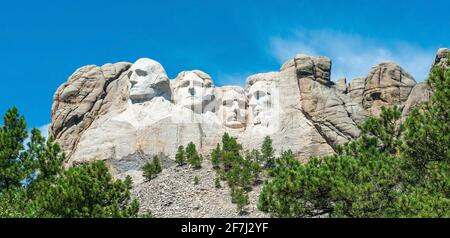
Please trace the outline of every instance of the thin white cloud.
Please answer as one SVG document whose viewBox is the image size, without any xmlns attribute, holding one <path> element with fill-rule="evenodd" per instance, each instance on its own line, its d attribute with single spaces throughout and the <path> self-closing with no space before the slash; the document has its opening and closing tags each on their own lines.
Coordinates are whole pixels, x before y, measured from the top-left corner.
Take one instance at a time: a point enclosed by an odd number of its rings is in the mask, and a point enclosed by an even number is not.
<svg viewBox="0 0 450 238">
<path fill-rule="evenodd" d="M 40 130 L 42 136 L 44 136 L 47 140 L 49 135 L 48 131 L 50 124 L 49 122 L 48 124 L 46 124 L 42 126 L 41 125 L 38 129 Z"/>
<path fill-rule="evenodd" d="M 47 140 L 49 135 L 48 132 L 48 128 L 49 130 L 50 123 L 43 125 L 37 128 L 41 133 L 42 136 Z M 27 146 L 28 142 L 30 142 L 31 138 L 31 130 L 29 133 L 28 139 L 27 137 L 23 143 L 23 145 Z"/>
<path fill-rule="evenodd" d="M 427 78 L 430 67 L 437 49 L 425 49 L 407 42 L 381 42 L 366 38 L 359 35 L 337 32 L 329 30 L 310 30 L 306 31 L 297 31 L 288 37 L 282 37 L 278 36 L 270 39 L 270 53 L 281 63 L 293 57 L 298 53 L 303 53 L 311 55 L 321 55 L 329 57 L 333 61 L 332 72 L 332 79 L 337 80 L 338 78 L 345 77 L 349 80 L 362 76 L 366 76 L 372 66 L 385 61 L 392 61 L 397 63 L 414 76 L 416 81 L 420 82 Z"/>
</svg>

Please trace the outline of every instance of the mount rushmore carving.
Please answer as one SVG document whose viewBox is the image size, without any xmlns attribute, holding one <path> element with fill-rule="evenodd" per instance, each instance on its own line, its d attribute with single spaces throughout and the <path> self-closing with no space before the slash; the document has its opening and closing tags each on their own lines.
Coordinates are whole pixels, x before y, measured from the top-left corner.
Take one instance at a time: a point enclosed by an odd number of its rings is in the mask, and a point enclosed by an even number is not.
<svg viewBox="0 0 450 238">
<path fill-rule="evenodd" d="M 369 115 L 379 115 L 381 106 L 399 106 L 405 115 L 412 106 L 430 97 L 425 84 L 417 84 L 413 77 L 398 65 L 388 62 L 374 66 L 367 76 L 352 80 L 348 85 L 345 79 L 334 82 L 330 81 L 331 60 L 325 57 L 313 57 L 300 54 L 282 65 L 280 71 L 252 75 L 247 79 L 245 89 L 237 86 L 216 87 L 211 76 L 199 70 L 185 71 L 178 74 L 175 79 L 170 80 L 161 64 L 151 59 L 139 59 L 133 64 L 123 62 L 98 66 L 92 65 L 81 67 L 56 91 L 52 108 L 52 121 L 50 132 L 62 146 L 68 157 L 67 165 L 90 162 L 96 160 L 106 160 L 116 174 L 128 174 L 139 170 L 143 162 L 139 155 L 165 155 L 172 160 L 179 145 L 185 145 L 192 141 L 202 154 L 207 154 L 219 143 L 224 132 L 236 136 L 246 149 L 259 148 L 264 136 L 270 136 L 277 151 L 291 149 L 298 159 L 334 153 L 336 145 L 359 136 L 358 124 Z M 441 49 L 436 59 L 445 53 L 449 49 Z"/>
</svg>

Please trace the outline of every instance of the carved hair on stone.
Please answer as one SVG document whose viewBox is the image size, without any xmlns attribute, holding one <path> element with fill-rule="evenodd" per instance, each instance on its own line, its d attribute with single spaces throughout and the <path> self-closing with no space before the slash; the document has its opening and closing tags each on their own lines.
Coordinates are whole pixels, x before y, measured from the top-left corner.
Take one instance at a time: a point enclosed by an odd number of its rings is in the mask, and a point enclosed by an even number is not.
<svg viewBox="0 0 450 238">
<path fill-rule="evenodd" d="M 146 58 L 141 58 L 134 63 L 129 70 L 128 75 L 130 82 L 130 92 L 129 92 L 131 103 L 141 103 L 150 100 L 155 97 L 163 97 L 168 100 L 171 100 L 171 95 L 170 82 L 168 77 L 164 69 L 161 64 L 153 60 Z"/>
<path fill-rule="evenodd" d="M 201 71 L 197 70 L 191 71 L 184 71 L 178 74 L 178 75 L 174 81 L 172 86 L 174 94 L 173 96 L 174 98 L 175 104 L 180 105 L 189 109 L 197 113 L 202 113 L 206 111 L 211 110 L 208 106 L 215 100 L 215 89 L 211 77 L 207 74 Z"/>
</svg>

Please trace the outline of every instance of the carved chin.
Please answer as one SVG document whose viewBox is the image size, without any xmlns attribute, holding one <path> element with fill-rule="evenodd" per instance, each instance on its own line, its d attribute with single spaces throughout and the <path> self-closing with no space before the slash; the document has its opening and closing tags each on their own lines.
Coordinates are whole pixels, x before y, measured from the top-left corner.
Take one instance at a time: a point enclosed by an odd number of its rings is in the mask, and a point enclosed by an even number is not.
<svg viewBox="0 0 450 238">
<path fill-rule="evenodd" d="M 244 123 L 243 123 L 239 121 L 226 121 L 224 125 L 227 127 L 235 129 L 244 127 Z"/>
<path fill-rule="evenodd" d="M 256 115 L 254 119 L 253 118 L 253 123 L 254 125 L 258 125 L 261 124 L 261 117 L 257 115 Z"/>
</svg>

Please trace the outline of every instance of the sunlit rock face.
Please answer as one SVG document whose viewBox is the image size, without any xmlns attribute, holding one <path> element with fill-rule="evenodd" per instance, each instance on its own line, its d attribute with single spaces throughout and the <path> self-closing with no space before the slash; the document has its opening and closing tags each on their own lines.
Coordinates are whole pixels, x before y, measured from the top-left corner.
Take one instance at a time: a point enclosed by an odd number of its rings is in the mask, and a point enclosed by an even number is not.
<svg viewBox="0 0 450 238">
<path fill-rule="evenodd" d="M 222 120 L 223 126 L 234 129 L 244 128 L 246 125 L 246 112 L 247 100 L 245 95 L 245 91 L 240 87 L 234 86 L 226 86 L 221 88 L 222 92 L 221 102 L 219 112 L 219 116 Z"/>
<path fill-rule="evenodd" d="M 129 94 L 130 100 L 134 103 L 140 103 L 148 101 L 157 96 L 161 96 L 169 100 L 170 100 L 171 96 L 171 92 L 169 79 L 164 69 L 161 64 L 153 60 L 147 58 L 143 58 L 136 61 L 131 67 L 128 73 L 129 80 L 130 84 L 130 89 Z"/>
<path fill-rule="evenodd" d="M 418 105 L 427 101 L 430 99 L 433 93 L 432 89 L 428 83 L 425 81 L 415 85 L 411 91 L 406 102 L 405 101 L 404 107 L 402 113 L 402 117 L 405 118 L 412 109 Z M 432 64 L 432 68 L 436 66 L 446 68 L 450 68 L 450 59 L 449 57 L 450 53 L 450 49 L 446 48 L 440 48 L 436 54 L 435 60 Z"/>
<path fill-rule="evenodd" d="M 353 80 L 349 85 L 349 94 L 353 101 L 360 103 L 368 114 L 374 116 L 380 116 L 382 106 L 389 107 L 398 106 L 400 110 L 402 110 L 413 88 L 416 84 L 415 78 L 400 66 L 392 62 L 384 62 L 372 67 L 372 68 L 366 77 L 361 77 Z"/>
<path fill-rule="evenodd" d="M 50 132 L 61 145 L 69 158 L 66 162 L 68 166 L 100 160 L 106 161 L 116 176 L 120 178 L 126 175 L 134 176 L 136 181 L 141 181 L 141 165 L 153 155 L 159 155 L 172 164 L 178 147 L 193 142 L 205 157 L 219 143 L 225 131 L 236 137 L 246 150 L 259 149 L 265 136 L 271 136 L 277 154 L 291 149 L 297 159 L 306 160 L 310 157 L 334 154 L 337 146 L 359 136 L 358 125 L 369 115 L 377 115 L 383 105 L 403 107 L 408 110 L 418 103 L 428 99 L 430 94 L 426 85 L 416 85 L 413 77 L 398 65 L 391 63 L 383 63 L 374 67 L 367 76 L 352 80 L 346 86 L 346 80 L 331 81 L 331 59 L 299 54 L 282 65 L 279 71 L 251 75 L 247 78 L 245 88 L 234 86 L 215 87 L 211 76 L 199 70 L 183 71 L 171 80 L 162 65 L 151 59 L 139 59 L 134 64 L 126 63 L 107 64 L 100 67 L 91 65 L 80 68 L 55 93 L 52 111 L 52 121 Z M 447 64 L 446 50 L 440 50 L 434 64 Z"/>
<path fill-rule="evenodd" d="M 250 76 L 247 80 L 246 91 L 248 103 L 248 110 L 247 112 L 248 116 L 247 127 L 255 133 L 270 135 L 274 133 L 278 129 L 279 123 L 280 108 L 279 101 L 279 89 L 277 85 L 278 81 L 273 73 L 266 73 L 264 74 L 258 74 Z"/>
<path fill-rule="evenodd" d="M 390 62 L 382 63 L 373 67 L 365 81 L 365 89 L 363 95 L 363 107 L 372 115 L 378 116 L 381 112 L 381 106 L 390 107 L 397 105 L 402 109 L 413 87 L 415 86 L 416 82 L 414 78 L 402 68 L 398 65 Z"/>
<path fill-rule="evenodd" d="M 198 70 L 193 71 L 184 71 L 179 74 L 174 81 L 172 86 L 174 94 L 174 100 L 176 104 L 187 108 L 197 113 L 202 113 L 208 110 L 212 110 L 215 109 L 210 107 L 215 99 L 215 95 L 214 86 L 211 77 L 207 74 L 203 72 Z"/>
</svg>

